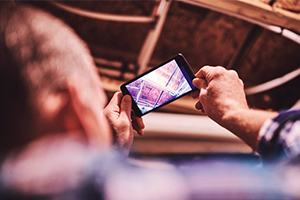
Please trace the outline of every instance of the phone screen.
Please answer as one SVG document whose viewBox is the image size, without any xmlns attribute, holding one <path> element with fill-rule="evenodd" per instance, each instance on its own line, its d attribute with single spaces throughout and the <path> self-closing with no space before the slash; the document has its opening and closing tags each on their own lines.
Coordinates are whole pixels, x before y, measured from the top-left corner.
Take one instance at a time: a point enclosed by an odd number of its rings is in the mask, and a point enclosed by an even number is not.
<svg viewBox="0 0 300 200">
<path fill-rule="evenodd" d="M 133 80 L 124 85 L 122 91 L 125 89 L 127 91 L 124 93 L 129 93 L 134 101 L 133 109 L 139 117 L 140 116 L 145 114 L 182 96 L 189 93 L 196 88 L 192 83 L 193 75 L 187 63 L 183 58 L 182 55 L 179 55 L 154 69 L 147 72 Z"/>
</svg>

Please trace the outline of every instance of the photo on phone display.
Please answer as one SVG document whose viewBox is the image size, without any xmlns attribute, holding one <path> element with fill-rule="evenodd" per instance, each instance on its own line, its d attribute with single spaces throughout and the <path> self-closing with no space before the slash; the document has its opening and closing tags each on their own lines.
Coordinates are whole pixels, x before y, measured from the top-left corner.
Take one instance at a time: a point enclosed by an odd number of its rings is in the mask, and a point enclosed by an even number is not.
<svg viewBox="0 0 300 200">
<path fill-rule="evenodd" d="M 196 87 L 191 83 L 194 76 L 189 66 L 181 54 L 180 54 L 153 69 L 141 75 L 133 80 L 128 82 L 121 86 L 122 94 L 130 94 L 133 100 L 133 109 L 138 117 L 147 113 L 153 110 L 177 99 L 191 92 Z"/>
</svg>

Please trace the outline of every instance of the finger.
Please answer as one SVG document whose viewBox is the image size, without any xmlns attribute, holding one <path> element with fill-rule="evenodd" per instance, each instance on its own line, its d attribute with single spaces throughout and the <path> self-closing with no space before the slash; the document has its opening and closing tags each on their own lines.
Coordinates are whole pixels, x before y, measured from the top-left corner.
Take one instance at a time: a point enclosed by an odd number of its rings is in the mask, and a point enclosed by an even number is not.
<svg viewBox="0 0 300 200">
<path fill-rule="evenodd" d="M 192 80 L 193 85 L 197 88 L 200 89 L 201 88 L 201 84 L 199 80 L 199 78 L 196 78 Z"/>
<path fill-rule="evenodd" d="M 194 80 L 192 81 L 195 87 L 199 88 L 197 89 L 206 88 L 207 87 L 207 83 L 206 80 L 205 80 L 201 78 L 194 78 L 196 79 L 192 79 Z"/>
<path fill-rule="evenodd" d="M 195 105 L 195 107 L 198 111 L 199 110 L 203 109 L 203 107 L 201 103 L 200 102 L 199 100 Z"/>
<path fill-rule="evenodd" d="M 143 120 L 141 117 L 137 117 L 135 113 L 133 111 L 131 117 L 132 115 L 132 121 L 136 123 L 139 128 L 144 129 L 145 127 Z"/>
<path fill-rule="evenodd" d="M 118 105 L 119 106 L 121 102 L 123 96 L 122 92 L 115 92 L 113 96 L 109 102 L 107 106 L 116 105 Z"/>
<path fill-rule="evenodd" d="M 137 131 L 139 135 L 143 135 L 143 130 L 145 127 L 143 120 L 141 117 L 137 117 L 133 112 L 132 115 L 132 123 L 134 130 L 136 130 Z"/>
<path fill-rule="evenodd" d="M 195 90 L 197 91 L 193 91 L 191 94 L 192 98 L 196 99 L 199 98 L 200 90 Z"/>
<path fill-rule="evenodd" d="M 131 97 L 129 95 L 125 95 L 125 97 L 124 95 L 121 101 L 120 110 L 121 108 L 120 113 L 120 117 L 123 117 L 124 115 L 129 119 L 131 120 L 131 108 L 132 106 L 131 101 Z"/>
<path fill-rule="evenodd" d="M 143 134 L 144 136 L 144 132 L 143 129 L 138 128 L 138 127 L 134 122 L 133 124 L 133 128 L 138 134 L 142 136 Z"/>
<path fill-rule="evenodd" d="M 121 92 L 116 92 L 113 96 L 104 110 L 105 115 L 109 118 L 118 118 L 120 111 L 120 104 L 122 97 L 123 96 Z"/>
<path fill-rule="evenodd" d="M 207 66 L 204 66 L 194 75 L 198 78 L 206 79 L 206 77 L 210 68 L 212 68 L 210 66 L 206 65 Z"/>
</svg>

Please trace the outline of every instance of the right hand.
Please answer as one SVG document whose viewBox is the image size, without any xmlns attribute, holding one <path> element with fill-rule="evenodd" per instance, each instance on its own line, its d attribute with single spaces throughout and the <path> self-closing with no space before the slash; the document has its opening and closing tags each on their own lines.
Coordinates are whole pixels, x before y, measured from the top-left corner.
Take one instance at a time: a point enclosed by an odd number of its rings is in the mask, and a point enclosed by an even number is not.
<svg viewBox="0 0 300 200">
<path fill-rule="evenodd" d="M 129 154 L 129 150 L 132 144 L 134 135 L 133 134 L 133 130 L 136 130 L 139 135 L 143 135 L 143 130 L 145 126 L 142 118 L 138 117 L 133 113 L 131 111 L 131 98 L 129 95 L 123 96 L 122 92 L 116 92 L 104 110 L 104 114 L 107 118 L 110 125 L 113 131 L 114 142 L 116 146 L 123 148 Z"/>
<path fill-rule="evenodd" d="M 196 78 L 193 80 L 193 84 L 199 89 L 191 95 L 195 98 L 199 97 L 199 101 L 195 105 L 196 109 L 201 110 L 206 113 L 209 117 L 218 123 L 222 125 L 222 121 L 226 116 L 229 113 L 238 109 L 249 109 L 247 104 L 246 97 L 244 91 L 244 85 L 242 81 L 238 76 L 237 72 L 232 70 L 228 70 L 223 67 L 219 66 L 218 67 L 204 66 L 195 74 Z"/>
</svg>

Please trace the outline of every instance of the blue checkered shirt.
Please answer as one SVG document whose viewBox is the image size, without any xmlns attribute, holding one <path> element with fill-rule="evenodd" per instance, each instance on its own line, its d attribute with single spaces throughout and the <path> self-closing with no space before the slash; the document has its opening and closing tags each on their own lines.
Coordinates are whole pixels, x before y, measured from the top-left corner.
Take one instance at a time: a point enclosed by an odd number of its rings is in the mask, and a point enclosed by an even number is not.
<svg viewBox="0 0 300 200">
<path fill-rule="evenodd" d="M 281 112 L 278 116 L 273 119 L 267 120 L 262 127 L 259 133 L 259 137 L 258 150 L 263 159 L 267 161 L 275 161 L 294 160 L 300 158 L 300 110 L 290 110 Z"/>
</svg>

